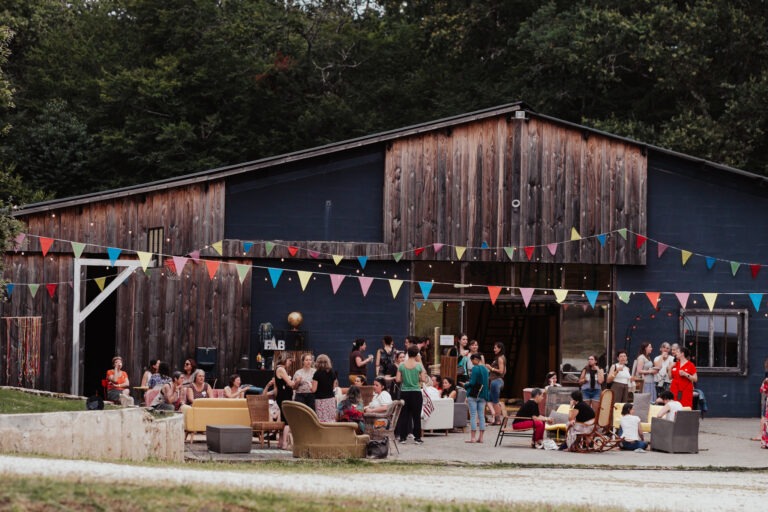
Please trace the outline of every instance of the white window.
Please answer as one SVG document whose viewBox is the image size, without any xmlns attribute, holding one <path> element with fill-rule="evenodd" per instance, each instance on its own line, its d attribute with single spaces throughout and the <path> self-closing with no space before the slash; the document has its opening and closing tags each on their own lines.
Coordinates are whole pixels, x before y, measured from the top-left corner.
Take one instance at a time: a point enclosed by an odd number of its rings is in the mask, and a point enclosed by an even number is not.
<svg viewBox="0 0 768 512">
<path fill-rule="evenodd" d="M 685 346 L 691 350 L 691 357 L 698 370 L 702 370 L 706 373 L 729 373 L 746 374 L 748 327 L 748 312 L 745 308 L 741 310 L 687 310 L 681 312 L 680 317 L 681 338 Z"/>
</svg>

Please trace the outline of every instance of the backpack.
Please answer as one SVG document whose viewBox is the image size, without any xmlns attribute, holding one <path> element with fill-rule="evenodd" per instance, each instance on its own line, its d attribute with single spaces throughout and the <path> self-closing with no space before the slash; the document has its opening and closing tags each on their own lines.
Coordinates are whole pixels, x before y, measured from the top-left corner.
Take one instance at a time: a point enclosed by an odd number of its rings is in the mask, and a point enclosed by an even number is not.
<svg viewBox="0 0 768 512">
<path fill-rule="evenodd" d="M 394 348 L 391 353 L 387 353 L 384 349 L 379 349 L 380 356 L 380 367 L 382 375 L 387 375 L 394 376 L 397 370 L 394 359 Z"/>
</svg>

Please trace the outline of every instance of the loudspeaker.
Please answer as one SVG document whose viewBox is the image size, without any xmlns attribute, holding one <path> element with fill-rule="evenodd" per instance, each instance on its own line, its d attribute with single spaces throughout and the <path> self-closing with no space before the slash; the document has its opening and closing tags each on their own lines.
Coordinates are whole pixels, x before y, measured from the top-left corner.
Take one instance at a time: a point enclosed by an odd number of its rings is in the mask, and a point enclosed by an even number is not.
<svg viewBox="0 0 768 512">
<path fill-rule="evenodd" d="M 196 359 L 197 366 L 207 371 L 211 368 L 215 367 L 217 362 L 217 347 L 196 347 Z"/>
</svg>

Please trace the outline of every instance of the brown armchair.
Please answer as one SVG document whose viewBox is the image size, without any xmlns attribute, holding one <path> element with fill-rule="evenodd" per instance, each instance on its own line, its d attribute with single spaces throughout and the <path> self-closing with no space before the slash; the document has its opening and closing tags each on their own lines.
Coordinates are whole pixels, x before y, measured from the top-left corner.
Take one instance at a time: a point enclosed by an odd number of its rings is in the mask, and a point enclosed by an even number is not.
<svg viewBox="0 0 768 512">
<path fill-rule="evenodd" d="M 364 458 L 366 454 L 366 447 L 369 440 L 369 435 L 356 435 L 357 423 L 333 422 L 320 422 L 314 411 L 304 404 L 293 401 L 285 401 L 282 405 L 284 415 L 290 428 L 293 439 L 293 456 L 300 458 Z"/>
<path fill-rule="evenodd" d="M 676 413 L 674 421 L 654 417 L 651 421 L 651 449 L 671 453 L 698 453 L 698 436 L 699 430 L 700 414 L 698 410 L 692 411 L 681 410 Z"/>
</svg>

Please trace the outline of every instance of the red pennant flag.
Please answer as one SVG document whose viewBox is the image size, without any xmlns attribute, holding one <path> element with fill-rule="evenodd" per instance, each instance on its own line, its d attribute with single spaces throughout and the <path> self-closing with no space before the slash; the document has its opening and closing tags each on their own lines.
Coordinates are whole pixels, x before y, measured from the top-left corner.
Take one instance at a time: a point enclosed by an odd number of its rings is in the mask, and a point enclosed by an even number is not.
<svg viewBox="0 0 768 512">
<path fill-rule="evenodd" d="M 297 254 L 298 250 L 298 248 L 294 246 L 289 246 L 288 249 L 289 254 L 293 257 Z"/>
<path fill-rule="evenodd" d="M 164 261 L 164 266 L 169 269 L 169 271 L 173 272 L 175 275 L 176 271 L 176 267 L 175 263 L 172 258 L 166 258 Z"/>
<path fill-rule="evenodd" d="M 501 286 L 487 286 L 488 290 L 492 304 L 495 305 L 495 303 L 499 295 L 502 288 Z"/>
<path fill-rule="evenodd" d="M 532 246 L 525 246 L 524 249 L 526 255 L 529 261 L 531 260 L 533 253 L 535 248 Z"/>
<path fill-rule="evenodd" d="M 636 235 L 636 248 L 639 249 L 644 245 L 647 240 L 647 237 L 642 235 Z"/>
<path fill-rule="evenodd" d="M 658 300 L 660 296 L 660 292 L 646 292 L 646 295 L 652 306 L 655 310 L 658 306 Z"/>
<path fill-rule="evenodd" d="M 212 280 L 214 277 L 220 265 L 219 261 L 206 260 L 205 262 L 206 264 L 210 279 Z"/>
<path fill-rule="evenodd" d="M 761 266 L 760 264 L 750 264 L 750 268 L 752 277 L 754 279 L 756 278 L 760 270 Z"/>
<path fill-rule="evenodd" d="M 50 284 L 46 284 L 46 288 L 48 293 L 51 298 L 53 298 L 57 288 L 57 284 L 56 283 L 52 283 Z"/>
<path fill-rule="evenodd" d="M 414 251 L 415 256 L 419 256 L 420 255 L 424 252 L 425 248 L 423 247 L 419 247 L 420 248 L 416 248 Z"/>
<path fill-rule="evenodd" d="M 52 238 L 40 237 L 40 239 L 39 239 L 42 252 L 43 256 L 46 256 L 51 246 L 54 241 Z"/>
</svg>

